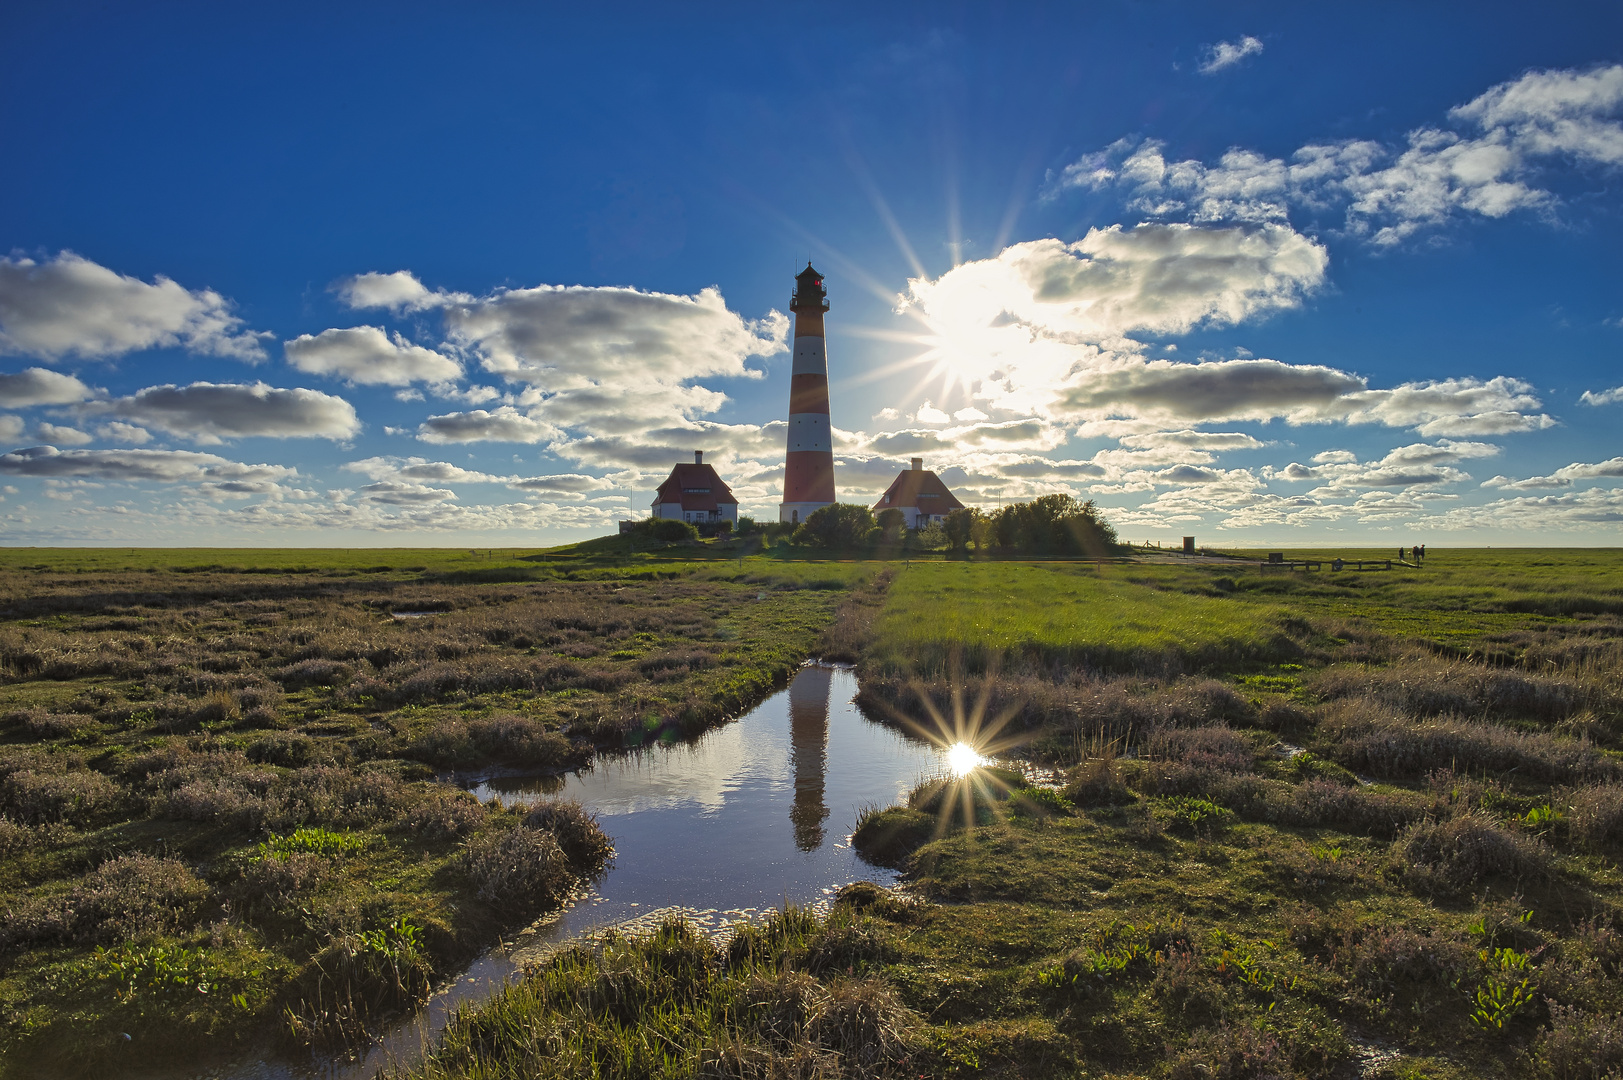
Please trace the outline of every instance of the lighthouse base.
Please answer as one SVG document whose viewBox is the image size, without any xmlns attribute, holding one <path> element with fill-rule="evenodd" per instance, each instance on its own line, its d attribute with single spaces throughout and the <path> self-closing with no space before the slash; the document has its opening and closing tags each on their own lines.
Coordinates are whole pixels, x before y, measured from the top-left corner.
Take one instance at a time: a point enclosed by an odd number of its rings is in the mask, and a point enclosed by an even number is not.
<svg viewBox="0 0 1623 1080">
<path fill-rule="evenodd" d="M 830 502 L 786 502 L 780 504 L 779 523 L 802 524 L 814 511 L 834 504 Z"/>
</svg>

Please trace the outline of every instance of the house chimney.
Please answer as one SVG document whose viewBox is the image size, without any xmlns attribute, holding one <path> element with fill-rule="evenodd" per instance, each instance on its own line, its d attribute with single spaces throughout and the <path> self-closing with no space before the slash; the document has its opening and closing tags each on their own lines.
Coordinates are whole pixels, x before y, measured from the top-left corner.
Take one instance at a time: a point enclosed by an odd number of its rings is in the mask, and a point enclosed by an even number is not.
<svg viewBox="0 0 1623 1080">
<path fill-rule="evenodd" d="M 923 459 L 919 457 L 911 458 L 911 470 L 915 472 L 922 471 Z"/>
<path fill-rule="evenodd" d="M 703 451 L 696 450 L 694 453 L 694 463 L 697 465 L 703 465 Z"/>
</svg>

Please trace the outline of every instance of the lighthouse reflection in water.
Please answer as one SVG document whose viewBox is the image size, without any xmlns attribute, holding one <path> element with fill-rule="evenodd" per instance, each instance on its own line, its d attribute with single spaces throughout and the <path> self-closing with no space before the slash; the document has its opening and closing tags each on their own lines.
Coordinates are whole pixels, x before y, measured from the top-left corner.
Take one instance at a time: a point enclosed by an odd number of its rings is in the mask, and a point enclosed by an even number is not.
<svg viewBox="0 0 1623 1080">
<path fill-rule="evenodd" d="M 860 806 L 891 804 L 926 776 L 942 774 L 947 769 L 946 750 L 866 718 L 855 704 L 856 678 L 849 669 L 809 666 L 799 670 L 789 689 L 773 695 L 739 720 L 710 731 L 693 741 L 600 758 L 590 770 L 563 777 L 496 777 L 472 786 L 478 797 L 519 804 L 546 798 L 576 798 L 596 816 L 617 847 L 617 859 L 587 898 L 562 914 L 549 932 L 559 937 L 669 906 L 723 911 L 812 902 L 850 880 L 893 881 L 895 872 L 860 861 L 848 842 Z"/>
<path fill-rule="evenodd" d="M 794 795 L 790 818 L 793 824 L 796 847 L 803 851 L 814 851 L 824 841 L 824 821 L 830 814 L 825 798 L 825 775 L 827 764 L 829 697 L 833 671 L 825 667 L 811 667 L 803 670 L 789 689 L 790 728 Z"/>
</svg>

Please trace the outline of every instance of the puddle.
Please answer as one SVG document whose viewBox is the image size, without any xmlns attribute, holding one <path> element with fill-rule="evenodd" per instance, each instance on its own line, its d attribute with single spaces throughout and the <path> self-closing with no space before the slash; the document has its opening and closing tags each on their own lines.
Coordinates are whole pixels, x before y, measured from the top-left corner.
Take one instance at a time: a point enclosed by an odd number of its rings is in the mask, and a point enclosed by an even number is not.
<svg viewBox="0 0 1623 1080">
<path fill-rule="evenodd" d="M 492 950 L 426 1002 L 416 1015 L 380 1039 L 363 1061 L 314 1069 L 258 1063 L 227 1075 L 233 1080 L 287 1080 L 310 1077 L 338 1080 L 370 1079 L 380 1067 L 415 1061 L 458 1007 L 485 1001 L 522 967 L 542 959 L 560 944 L 609 926 L 648 930 L 668 914 L 683 914 L 703 931 L 719 935 L 733 921 L 762 918 L 787 902 L 825 910 L 835 890 L 854 879 L 893 884 L 897 873 L 862 862 L 848 843 L 859 809 L 866 804 L 889 805 L 925 776 L 943 772 L 943 752 L 866 719 L 854 702 L 857 680 L 847 668 L 804 667 L 787 690 L 774 695 L 744 717 L 689 742 L 600 757 L 591 769 L 564 776 L 502 776 L 467 785 L 478 798 L 512 805 L 559 797 L 577 799 L 596 815 L 618 850 L 613 866 L 578 901 Z"/>
</svg>

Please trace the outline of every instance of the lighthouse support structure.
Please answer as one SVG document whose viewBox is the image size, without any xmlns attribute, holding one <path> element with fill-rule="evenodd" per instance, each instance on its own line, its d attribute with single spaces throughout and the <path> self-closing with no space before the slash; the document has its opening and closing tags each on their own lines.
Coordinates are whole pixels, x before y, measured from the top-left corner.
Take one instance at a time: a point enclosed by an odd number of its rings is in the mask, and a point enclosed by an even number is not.
<svg viewBox="0 0 1623 1080">
<path fill-rule="evenodd" d="M 802 523 L 814 512 L 835 502 L 824 319 L 828 306 L 822 276 L 809 265 L 797 277 L 790 307 L 795 316 L 793 359 L 787 441 L 784 498 L 780 506 L 780 523 Z"/>
</svg>

